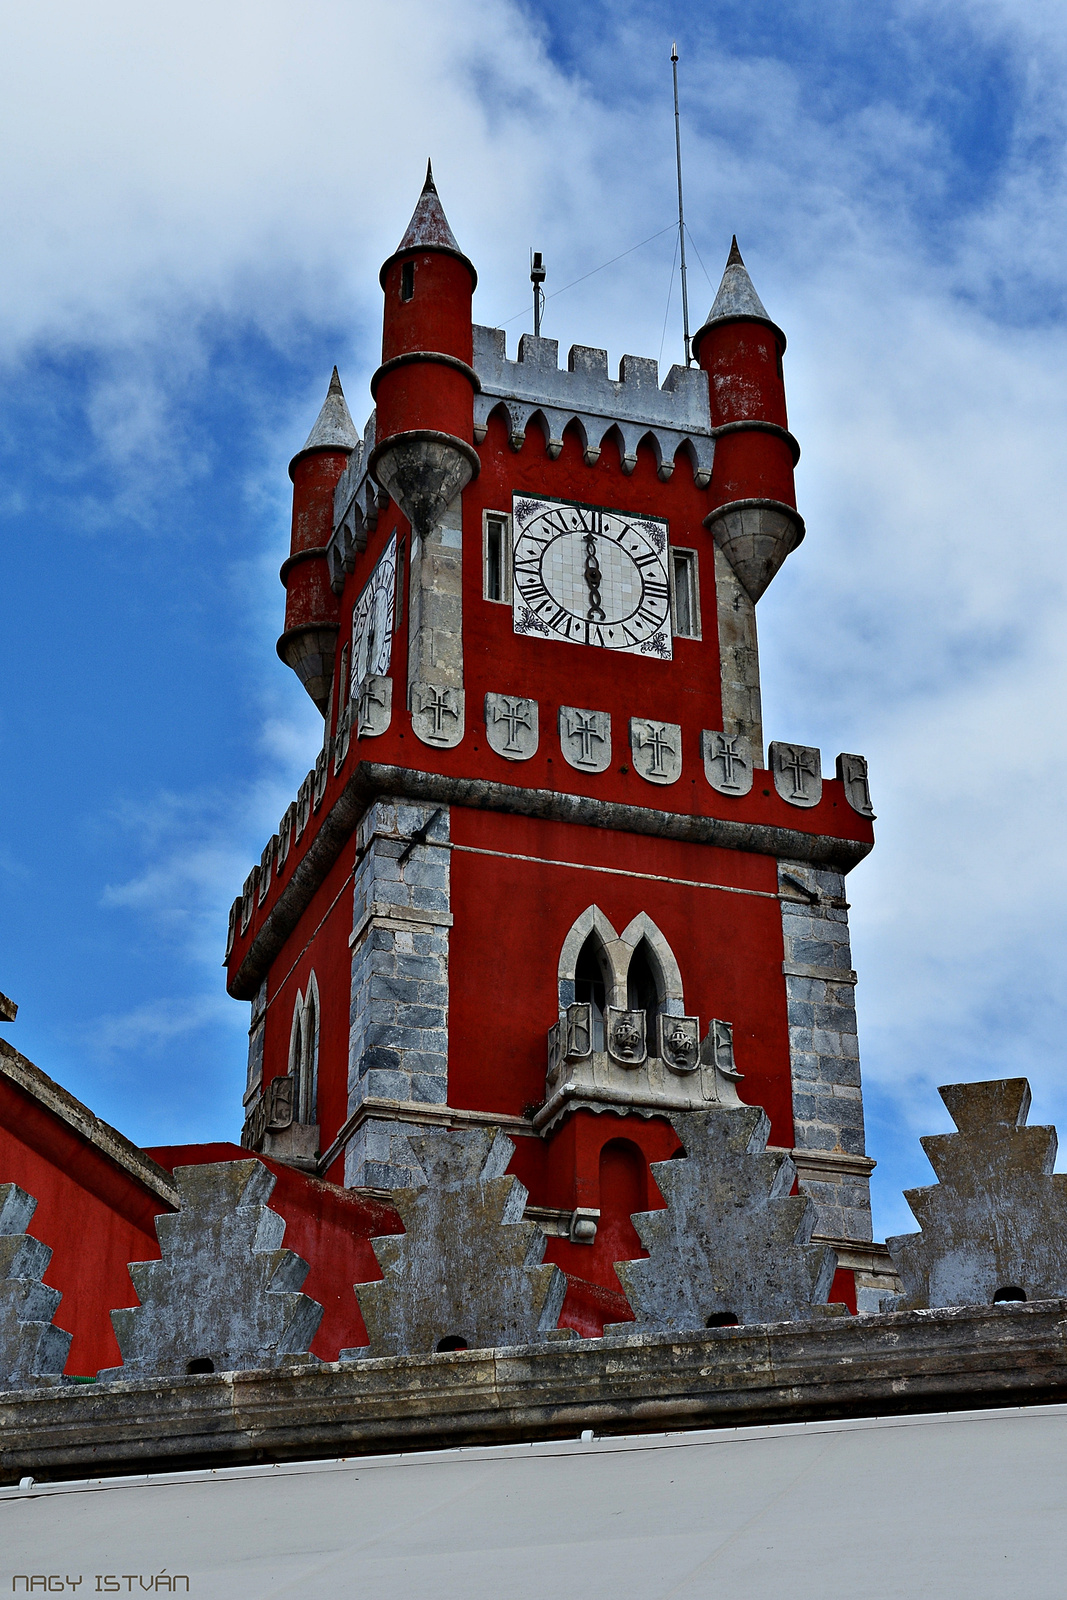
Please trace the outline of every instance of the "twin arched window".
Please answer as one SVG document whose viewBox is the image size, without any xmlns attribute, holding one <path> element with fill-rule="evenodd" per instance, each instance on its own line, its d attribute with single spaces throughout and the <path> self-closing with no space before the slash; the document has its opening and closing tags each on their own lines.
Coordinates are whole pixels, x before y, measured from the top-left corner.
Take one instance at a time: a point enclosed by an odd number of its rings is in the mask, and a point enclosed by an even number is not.
<svg viewBox="0 0 1067 1600">
<path fill-rule="evenodd" d="M 319 1037 L 319 993 L 316 976 L 313 971 L 309 978 L 306 994 L 299 991 L 295 1002 L 291 1032 L 288 1069 L 293 1081 L 293 1098 L 294 1120 L 302 1124 L 313 1124 L 317 1122 L 317 1080 Z"/>
<path fill-rule="evenodd" d="M 683 994 L 679 967 L 670 946 L 652 921 L 643 912 L 619 935 L 596 905 L 591 907 L 577 920 L 564 943 L 559 965 L 559 1002 L 562 1009 L 574 1001 L 590 1003 L 593 1008 L 593 1049 L 604 1049 L 604 1015 L 607 1006 L 646 1013 L 646 1038 L 654 1040 L 657 1013 L 684 1014 Z"/>
</svg>

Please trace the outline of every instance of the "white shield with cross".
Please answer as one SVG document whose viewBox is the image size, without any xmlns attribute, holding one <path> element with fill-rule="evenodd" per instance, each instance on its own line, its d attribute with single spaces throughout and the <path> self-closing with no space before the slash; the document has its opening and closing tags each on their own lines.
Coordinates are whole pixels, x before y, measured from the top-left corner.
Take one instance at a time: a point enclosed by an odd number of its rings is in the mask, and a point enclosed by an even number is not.
<svg viewBox="0 0 1067 1600">
<path fill-rule="evenodd" d="M 672 784 L 680 778 L 682 770 L 681 730 L 679 725 L 648 719 L 630 718 L 630 740 L 634 768 L 643 778 L 652 783 L 662 785 Z"/>
<path fill-rule="evenodd" d="M 611 762 L 612 755 L 610 715 L 605 712 L 561 706 L 559 713 L 559 733 L 561 749 L 565 759 L 571 766 L 581 771 L 595 773 L 605 771 Z"/>
<path fill-rule="evenodd" d="M 788 802 L 799 807 L 811 807 L 817 805 L 822 797 L 821 753 L 818 749 L 780 742 L 771 742 L 769 756 L 775 787 L 779 795 Z"/>
<path fill-rule="evenodd" d="M 705 774 L 711 787 L 718 792 L 728 795 L 740 796 L 749 793 L 753 780 L 753 764 L 750 743 L 744 735 L 725 732 L 702 730 L 702 750 Z"/>
<path fill-rule="evenodd" d="M 426 744 L 439 747 L 454 747 L 460 743 L 464 734 L 464 690 L 457 688 L 416 682 L 411 690 L 412 706 L 411 718 L 413 730 L 419 739 Z"/>
<path fill-rule="evenodd" d="M 514 761 L 529 760 L 537 751 L 539 734 L 537 701 L 523 697 L 491 692 L 485 695 L 485 717 L 487 741 L 491 749 L 506 759 Z"/>
</svg>

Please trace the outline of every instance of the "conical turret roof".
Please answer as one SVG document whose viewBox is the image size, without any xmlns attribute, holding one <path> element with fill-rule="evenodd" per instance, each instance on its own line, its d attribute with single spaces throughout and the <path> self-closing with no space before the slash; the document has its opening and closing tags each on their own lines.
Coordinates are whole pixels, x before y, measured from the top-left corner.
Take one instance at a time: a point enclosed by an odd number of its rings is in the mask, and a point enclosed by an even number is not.
<svg viewBox="0 0 1067 1600">
<path fill-rule="evenodd" d="M 695 357 L 699 342 L 707 330 L 717 322 L 745 319 L 758 320 L 773 328 L 780 339 L 783 352 L 786 344 L 785 335 L 769 316 L 756 291 L 744 262 L 734 234 L 725 270 L 711 309 L 705 322 L 693 337 L 692 348 Z"/>
<path fill-rule="evenodd" d="M 720 286 L 707 319 L 708 324 L 725 317 L 758 317 L 769 322 L 768 314 L 757 294 L 740 252 L 735 234 L 732 239 L 731 249 Z"/>
<path fill-rule="evenodd" d="M 459 247 L 443 209 L 432 173 L 432 163 L 428 160 L 424 186 L 406 230 L 397 249 L 382 266 L 380 277 L 383 287 L 387 270 L 398 256 L 417 250 L 443 251 L 454 255 L 466 264 L 476 285 L 477 275 L 473 265 Z"/>
<path fill-rule="evenodd" d="M 432 174 L 432 163 L 428 160 L 426 177 L 423 189 L 404 235 L 396 253 L 429 245 L 461 253 L 444 212 Z"/>
<path fill-rule="evenodd" d="M 360 441 L 346 402 L 336 366 L 334 366 L 327 394 L 314 425 L 304 445 L 294 458 L 294 462 L 310 451 L 322 449 L 352 451 Z"/>
</svg>

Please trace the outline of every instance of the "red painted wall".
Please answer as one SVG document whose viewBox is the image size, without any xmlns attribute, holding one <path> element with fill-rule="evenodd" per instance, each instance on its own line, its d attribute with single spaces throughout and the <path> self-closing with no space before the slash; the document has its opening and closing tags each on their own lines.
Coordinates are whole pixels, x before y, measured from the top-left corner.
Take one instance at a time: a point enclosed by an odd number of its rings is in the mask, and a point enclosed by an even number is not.
<svg viewBox="0 0 1067 1600">
<path fill-rule="evenodd" d="M 456 808 L 452 810 L 452 929 L 450 943 L 450 1102 L 457 1106 L 519 1115 L 545 1098 L 546 1032 L 558 1016 L 557 963 L 565 935 L 586 907 L 597 903 L 619 933 L 642 910 L 650 916 L 673 949 L 681 969 L 687 1013 L 732 1021 L 742 1097 L 765 1108 L 772 1121 L 772 1142 L 792 1146 L 793 1134 L 781 920 L 774 859 L 706 846 Z M 759 892 L 738 894 L 699 887 L 718 884 Z M 681 880 L 685 883 L 624 876 L 628 872 Z M 463 846 L 501 853 L 488 855 L 468 853 Z M 516 853 L 536 860 L 509 860 Z"/>
<path fill-rule="evenodd" d="M 350 1019 L 351 962 L 348 940 L 352 930 L 352 873 L 355 850 L 354 836 L 348 840 L 296 927 L 273 962 L 269 976 L 264 1042 L 263 1083 L 287 1072 L 294 1005 L 298 990 L 306 996 L 310 974 L 314 968 L 320 996 L 318 1103 L 321 1149 L 326 1150 L 347 1117 L 347 1071 Z M 305 834 L 306 838 L 317 818 L 312 816 Z"/>
<path fill-rule="evenodd" d="M 633 475 L 622 474 L 616 445 L 606 440 L 597 466 L 585 467 L 577 437 L 569 430 L 560 458 L 550 461 L 539 425 L 531 421 L 522 452 L 511 452 L 503 420 L 495 413 L 479 451 L 483 471 L 464 493 L 464 634 L 467 734 L 453 750 L 430 749 L 413 735 L 406 706 L 406 596 L 392 653 L 394 719 L 383 737 L 353 741 L 340 777 L 330 777 L 321 820 L 361 759 L 461 777 L 487 778 L 507 784 L 579 794 L 687 815 L 712 816 L 867 842 L 873 839 L 871 823 L 850 808 L 836 778 L 825 778 L 821 804 L 808 810 L 791 806 L 778 795 L 768 774 L 759 773 L 749 795 L 729 798 L 712 790 L 703 773 L 701 731 L 722 725 L 713 542 L 700 523 L 710 504 L 707 492 L 697 490 L 684 452 L 669 483 L 659 483 L 651 450 L 642 446 Z M 676 639 L 671 663 L 561 642 L 519 637 L 513 633 L 510 607 L 482 599 L 482 511 L 510 511 L 512 490 L 556 495 L 669 518 L 671 543 L 699 552 L 702 639 Z M 511 763 L 489 749 L 484 732 L 484 694 L 489 691 L 523 694 L 538 699 L 541 733 L 539 751 L 527 762 Z M 558 708 L 562 703 L 607 710 L 613 717 L 613 763 L 598 775 L 581 774 L 562 760 L 557 733 Z M 682 726 L 684 770 L 678 783 L 652 787 L 632 771 L 627 723 L 633 714 L 675 722 Z M 349 639 L 354 603 L 393 531 L 410 536 L 405 518 L 390 504 L 370 537 L 343 594 L 338 652 Z M 233 974 L 313 838 L 319 822 L 314 818 L 243 936 L 238 931 L 228 969 Z M 780 445 L 770 434 L 739 436 Z"/>
<path fill-rule="evenodd" d="M 28 1232 L 54 1252 L 43 1281 L 63 1295 L 54 1318 L 56 1325 L 74 1335 L 65 1370 L 70 1375 L 93 1375 L 101 1368 L 120 1364 L 119 1350 L 110 1321 L 110 1310 L 138 1304 L 126 1263 L 159 1258 L 153 1217 L 169 1208 L 116 1163 L 5 1076 L 0 1076 L 0 1182 L 15 1182 L 38 1201 Z"/>
</svg>

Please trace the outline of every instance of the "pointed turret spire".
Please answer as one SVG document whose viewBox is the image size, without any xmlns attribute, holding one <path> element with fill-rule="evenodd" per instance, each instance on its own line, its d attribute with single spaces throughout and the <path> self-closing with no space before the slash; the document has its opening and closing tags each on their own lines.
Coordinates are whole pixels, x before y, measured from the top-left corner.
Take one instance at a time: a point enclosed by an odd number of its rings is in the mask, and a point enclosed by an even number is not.
<svg viewBox="0 0 1067 1600">
<path fill-rule="evenodd" d="M 453 255 L 465 262 L 476 285 L 477 276 L 473 265 L 459 247 L 443 209 L 432 172 L 432 162 L 428 160 L 425 182 L 412 216 L 396 251 L 382 266 L 380 277 L 383 287 L 388 268 L 398 257 L 412 251 L 427 250 L 442 251 Z"/>
<path fill-rule="evenodd" d="M 420 197 L 404 235 L 398 247 L 399 251 L 431 245 L 461 253 L 442 207 L 432 172 L 432 163 L 428 160 L 425 183 Z"/>
<path fill-rule="evenodd" d="M 757 317 L 765 321 L 771 321 L 754 287 L 744 262 L 734 234 L 724 274 L 716 297 L 707 319 L 708 323 L 729 317 Z"/>
<path fill-rule="evenodd" d="M 360 440 L 347 405 L 336 366 L 334 366 L 327 394 L 316 421 L 300 454 L 316 449 L 353 450 Z"/>
</svg>

